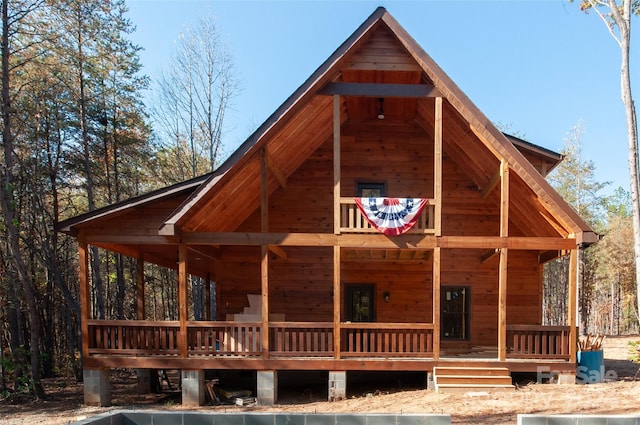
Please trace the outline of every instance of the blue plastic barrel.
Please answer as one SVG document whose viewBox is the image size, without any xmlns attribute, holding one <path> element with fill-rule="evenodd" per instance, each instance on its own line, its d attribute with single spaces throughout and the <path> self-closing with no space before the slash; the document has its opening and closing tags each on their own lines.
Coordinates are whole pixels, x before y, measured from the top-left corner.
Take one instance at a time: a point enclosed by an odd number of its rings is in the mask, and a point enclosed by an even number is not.
<svg viewBox="0 0 640 425">
<path fill-rule="evenodd" d="M 584 384 L 593 383 L 600 383 L 604 381 L 605 372 L 604 367 L 604 361 L 603 350 L 597 351 L 579 351 L 577 355 L 576 382 Z"/>
</svg>

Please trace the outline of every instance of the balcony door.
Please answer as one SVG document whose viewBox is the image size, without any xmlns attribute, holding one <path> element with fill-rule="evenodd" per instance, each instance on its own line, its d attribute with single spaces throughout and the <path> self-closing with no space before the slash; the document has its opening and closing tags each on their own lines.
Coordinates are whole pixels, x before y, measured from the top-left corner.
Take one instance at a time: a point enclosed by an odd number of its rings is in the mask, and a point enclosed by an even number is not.
<svg viewBox="0 0 640 425">
<path fill-rule="evenodd" d="M 350 284 L 345 286 L 345 320 L 352 322 L 375 322 L 375 308 L 374 297 L 375 289 L 374 285 L 368 284 Z"/>
</svg>

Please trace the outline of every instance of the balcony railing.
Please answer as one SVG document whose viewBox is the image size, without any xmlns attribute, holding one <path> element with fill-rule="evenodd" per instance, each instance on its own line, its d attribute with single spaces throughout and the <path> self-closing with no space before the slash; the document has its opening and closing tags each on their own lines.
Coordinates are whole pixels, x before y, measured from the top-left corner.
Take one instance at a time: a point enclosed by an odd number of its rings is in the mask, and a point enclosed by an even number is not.
<svg viewBox="0 0 640 425">
<path fill-rule="evenodd" d="M 523 325 L 507 325 L 507 358 L 513 358 L 536 359 L 552 359 L 569 360 L 570 356 L 569 345 L 569 334 L 570 328 L 567 326 L 545 326 Z"/>
<path fill-rule="evenodd" d="M 340 225 L 340 229 L 341 233 L 378 233 L 378 230 L 373 227 L 362 214 L 355 202 L 353 198 L 343 197 L 340 201 L 340 212 L 341 216 Z M 429 200 L 428 203 L 422 211 L 416 223 L 407 233 L 412 234 L 431 234 L 435 232 L 434 220 L 435 210 L 435 200 Z"/>
</svg>

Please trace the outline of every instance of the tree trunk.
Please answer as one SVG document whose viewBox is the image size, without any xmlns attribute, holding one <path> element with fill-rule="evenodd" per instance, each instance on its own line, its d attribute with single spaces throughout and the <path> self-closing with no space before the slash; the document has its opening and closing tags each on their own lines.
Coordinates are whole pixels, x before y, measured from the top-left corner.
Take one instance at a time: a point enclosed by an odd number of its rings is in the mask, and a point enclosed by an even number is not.
<svg viewBox="0 0 640 425">
<path fill-rule="evenodd" d="M 11 53 L 9 40 L 10 22 L 8 4 L 9 0 L 2 0 L 2 38 L 1 42 L 2 66 L 2 115 L 5 169 L 0 175 L 0 207 L 2 211 L 8 239 L 8 248 L 19 280 L 21 284 L 27 305 L 30 324 L 31 374 L 35 395 L 40 399 L 44 398 L 44 390 L 41 384 L 40 373 L 40 323 L 35 295 L 30 280 L 20 247 L 20 237 L 16 222 L 16 215 L 13 192 L 14 188 L 14 180 L 13 171 L 15 160 L 13 151 L 12 116 L 10 90 L 10 69 L 9 58 Z"/>
<path fill-rule="evenodd" d="M 631 0 L 624 0 L 622 10 L 618 9 L 615 0 L 609 0 L 609 5 L 613 17 L 620 32 L 621 64 L 621 96 L 625 111 L 628 140 L 628 160 L 630 176 L 632 207 L 632 213 L 634 233 L 634 245 L 636 272 L 637 304 L 637 314 L 640 319 L 640 192 L 638 144 L 638 134 L 635 108 L 631 89 L 630 66 Z"/>
</svg>

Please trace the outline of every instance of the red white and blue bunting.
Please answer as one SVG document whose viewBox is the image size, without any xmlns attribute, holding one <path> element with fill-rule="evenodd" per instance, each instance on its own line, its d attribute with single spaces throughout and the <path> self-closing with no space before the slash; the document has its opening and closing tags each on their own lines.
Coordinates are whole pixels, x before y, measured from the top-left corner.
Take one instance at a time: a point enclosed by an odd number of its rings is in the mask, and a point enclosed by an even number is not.
<svg viewBox="0 0 640 425">
<path fill-rule="evenodd" d="M 355 201 L 363 215 L 369 223 L 382 233 L 389 236 L 402 235 L 411 229 L 419 217 L 422 210 L 427 203 L 427 199 L 417 198 L 388 198 L 382 197 L 372 198 L 356 197 Z"/>
</svg>

